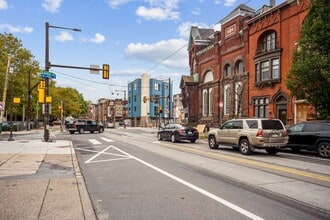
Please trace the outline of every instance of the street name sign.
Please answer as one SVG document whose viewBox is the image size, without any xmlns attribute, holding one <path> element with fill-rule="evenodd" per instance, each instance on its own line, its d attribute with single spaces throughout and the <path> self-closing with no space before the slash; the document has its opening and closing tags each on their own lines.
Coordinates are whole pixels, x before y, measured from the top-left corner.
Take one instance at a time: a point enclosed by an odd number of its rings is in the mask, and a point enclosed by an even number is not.
<svg viewBox="0 0 330 220">
<path fill-rule="evenodd" d="M 43 71 L 42 72 L 40 75 L 41 78 L 45 78 L 56 79 L 56 74 L 51 72 Z"/>
</svg>

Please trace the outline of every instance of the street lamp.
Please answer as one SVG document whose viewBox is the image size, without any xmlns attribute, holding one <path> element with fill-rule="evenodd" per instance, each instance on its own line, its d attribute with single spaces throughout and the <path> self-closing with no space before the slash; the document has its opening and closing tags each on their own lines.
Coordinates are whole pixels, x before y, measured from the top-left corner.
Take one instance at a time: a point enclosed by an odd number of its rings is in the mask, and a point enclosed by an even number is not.
<svg viewBox="0 0 330 220">
<path fill-rule="evenodd" d="M 13 77 L 14 69 L 12 65 L 9 70 L 9 73 L 11 73 L 10 82 L 10 101 L 11 99 L 10 106 L 10 135 L 8 139 L 8 141 L 14 141 L 12 133 L 13 129 Z"/>
<path fill-rule="evenodd" d="M 53 28 L 69 30 L 74 31 L 81 31 L 80 29 L 74 28 L 69 28 L 57 26 L 49 25 L 49 24 L 47 21 L 45 24 L 45 71 L 48 73 L 52 65 L 49 59 L 49 28 Z M 45 81 L 45 88 L 44 107 L 45 105 L 44 112 L 44 141 L 47 142 L 49 141 L 49 105 L 47 102 L 47 96 L 49 96 L 49 78 L 46 78 Z"/>
</svg>

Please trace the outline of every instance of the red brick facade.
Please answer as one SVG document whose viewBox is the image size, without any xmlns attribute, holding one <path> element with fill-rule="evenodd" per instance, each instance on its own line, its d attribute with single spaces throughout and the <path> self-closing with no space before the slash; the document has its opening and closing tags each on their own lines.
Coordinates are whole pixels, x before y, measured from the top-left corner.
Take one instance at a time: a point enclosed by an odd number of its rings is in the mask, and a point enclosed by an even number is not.
<svg viewBox="0 0 330 220">
<path fill-rule="evenodd" d="M 301 27 L 308 12 L 310 4 L 309 0 L 289 0 L 275 7 L 266 6 L 260 10 L 256 11 L 244 5 L 240 5 L 231 13 L 220 21 L 221 31 L 216 33 L 211 29 L 200 29 L 192 26 L 188 51 L 189 55 L 190 75 L 182 77 L 180 86 L 182 90 L 183 102 L 190 123 L 205 123 L 213 126 L 231 118 L 244 117 L 262 117 L 279 118 L 286 124 L 292 124 L 302 120 L 306 120 L 310 117 L 308 105 L 303 101 L 297 101 L 290 93 L 285 84 L 286 78 L 291 65 L 293 51 L 297 49 L 297 43 L 301 33 Z"/>
</svg>

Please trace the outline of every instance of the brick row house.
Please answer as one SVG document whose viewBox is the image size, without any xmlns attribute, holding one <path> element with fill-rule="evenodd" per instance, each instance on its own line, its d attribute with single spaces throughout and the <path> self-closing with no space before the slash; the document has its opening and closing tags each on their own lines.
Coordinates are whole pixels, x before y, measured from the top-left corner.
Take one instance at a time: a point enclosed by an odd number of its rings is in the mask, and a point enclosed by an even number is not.
<svg viewBox="0 0 330 220">
<path fill-rule="evenodd" d="M 282 120 L 284 124 L 290 125 L 297 122 L 307 120 L 312 117 L 312 109 L 305 100 L 296 100 L 290 93 L 285 84 L 286 78 L 290 68 L 293 57 L 293 51 L 297 49 L 297 43 L 301 34 L 301 28 L 310 6 L 310 0 L 288 0 L 277 6 L 274 0 L 270 0 L 270 6 L 265 5 L 260 10 L 255 10 L 243 4 L 240 5 L 219 22 L 222 31 L 216 31 L 212 28 L 208 29 L 191 27 L 188 50 L 189 56 L 190 76 L 182 76 L 180 84 L 183 105 L 188 123 L 201 123 L 216 126 L 229 119 L 243 117 L 255 117 L 278 118 Z"/>
</svg>

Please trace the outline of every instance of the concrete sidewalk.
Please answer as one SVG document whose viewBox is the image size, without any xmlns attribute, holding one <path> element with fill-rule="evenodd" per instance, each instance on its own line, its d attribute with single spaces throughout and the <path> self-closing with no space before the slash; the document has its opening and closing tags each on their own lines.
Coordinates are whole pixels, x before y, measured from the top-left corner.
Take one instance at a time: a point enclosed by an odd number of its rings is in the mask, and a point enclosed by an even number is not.
<svg viewBox="0 0 330 220">
<path fill-rule="evenodd" d="M 0 150 L 0 219 L 80 219 L 96 219 L 96 218 L 78 163 L 71 141 L 61 140 L 54 142 L 42 142 L 43 130 L 33 130 L 31 131 L 15 132 L 14 141 L 8 141 L 8 133 L 1 133 Z"/>
</svg>

